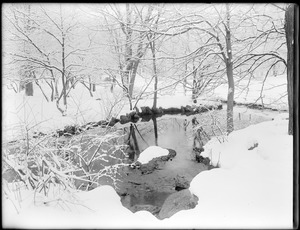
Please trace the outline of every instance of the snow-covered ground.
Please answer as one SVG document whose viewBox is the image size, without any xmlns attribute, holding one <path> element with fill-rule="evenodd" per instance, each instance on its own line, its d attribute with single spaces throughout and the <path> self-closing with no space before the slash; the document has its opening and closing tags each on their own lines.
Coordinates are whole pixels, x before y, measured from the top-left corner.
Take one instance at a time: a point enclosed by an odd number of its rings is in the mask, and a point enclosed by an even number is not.
<svg viewBox="0 0 300 230">
<path fill-rule="evenodd" d="M 111 116 L 117 116 L 124 106 L 124 99 L 122 99 L 121 91 L 115 91 L 114 94 L 110 92 L 110 87 L 103 86 L 93 93 L 95 95 L 91 98 L 88 90 L 81 85 L 79 83 L 71 92 L 68 98 L 68 106 L 67 115 L 63 116 L 56 107 L 56 102 L 47 102 L 39 89 L 35 87 L 34 96 L 28 97 L 24 96 L 24 91 L 17 93 L 4 87 L 2 92 L 3 108 L 2 116 L 3 115 L 2 125 L 4 133 L 4 140 L 16 139 L 25 134 L 25 128 L 35 131 L 49 133 L 57 129 L 62 128 L 67 125 L 82 125 L 90 122 L 104 120 L 109 114 L 110 108 L 114 105 Z M 45 90 L 48 96 L 50 93 Z"/>
<path fill-rule="evenodd" d="M 261 78 L 257 79 L 253 79 L 250 81 L 246 80 L 242 80 L 236 83 L 235 88 L 235 96 L 234 100 L 239 103 L 254 103 L 263 105 L 267 107 L 282 110 L 288 110 L 287 97 L 287 82 L 286 75 L 279 75 L 277 76 L 270 76 L 265 79 L 261 77 Z M 205 97 L 219 98 L 223 100 L 227 100 L 228 85 L 224 84 L 217 87 L 214 91 L 206 93 Z"/>
<path fill-rule="evenodd" d="M 134 214 L 121 205 L 120 198 L 111 186 L 102 186 L 88 192 L 72 192 L 67 197 L 65 192 L 54 189 L 48 198 L 38 194 L 34 198 L 34 193 L 27 190 L 20 190 L 10 193 L 10 200 L 3 196 L 3 227 L 42 228 L 288 228 L 292 228 L 293 185 L 292 181 L 293 175 L 293 152 L 292 137 L 287 134 L 288 121 L 283 113 L 281 116 L 273 120 L 250 126 L 244 129 L 232 132 L 229 136 L 227 142 L 221 143 L 213 139 L 206 145 L 204 155 L 209 156 L 214 164 L 219 164 L 220 168 L 202 172 L 195 177 L 191 183 L 190 189 L 193 194 L 197 195 L 199 199 L 198 204 L 194 209 L 180 211 L 168 219 L 159 220 L 147 211 L 140 211 Z"/>
</svg>

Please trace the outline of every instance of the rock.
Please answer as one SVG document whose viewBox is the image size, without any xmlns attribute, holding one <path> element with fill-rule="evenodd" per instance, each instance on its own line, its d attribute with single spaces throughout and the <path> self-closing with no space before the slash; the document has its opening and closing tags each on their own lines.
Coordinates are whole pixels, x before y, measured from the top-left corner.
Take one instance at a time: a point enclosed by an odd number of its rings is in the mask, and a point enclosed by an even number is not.
<svg viewBox="0 0 300 230">
<path fill-rule="evenodd" d="M 165 161 L 172 160 L 176 155 L 176 151 L 172 149 L 167 149 L 169 152 L 169 154 L 165 156 L 161 156 L 161 158 L 160 156 L 161 160 Z"/>
<path fill-rule="evenodd" d="M 130 210 L 134 213 L 138 211 L 144 210 L 149 212 L 153 214 L 153 215 L 157 215 L 161 209 L 162 208 L 157 206 L 148 204 L 138 204 L 131 206 L 132 203 L 131 198 L 132 200 L 131 196 L 126 193 L 127 194 L 121 195 L 120 194 L 121 198 L 122 205 Z"/>
<path fill-rule="evenodd" d="M 131 199 L 130 194 L 129 196 L 128 194 L 124 196 L 120 195 L 118 196 L 121 196 L 121 202 L 124 207 L 130 208 L 131 204 L 130 206 L 131 202 Z"/>
<path fill-rule="evenodd" d="M 204 106 L 199 106 L 197 109 L 198 113 L 207 112 L 208 110 L 209 109 Z"/>
<path fill-rule="evenodd" d="M 177 154 L 175 150 L 171 149 L 168 148 L 169 152 L 169 155 L 167 156 L 171 157 L 168 159 L 174 158 L 176 155 Z"/>
<path fill-rule="evenodd" d="M 156 158 L 152 160 L 146 164 L 141 164 L 140 167 L 136 167 L 141 171 L 142 174 L 149 174 L 153 172 L 154 170 L 158 169 L 160 164 L 159 165 L 160 161 L 159 158 Z"/>
<path fill-rule="evenodd" d="M 181 109 L 181 108 L 170 107 L 170 108 L 163 109 L 163 112 L 167 114 L 180 114 L 182 110 Z"/>
<path fill-rule="evenodd" d="M 204 157 L 202 156 L 198 153 L 196 153 L 196 161 L 199 163 L 203 163 L 205 165 L 209 165 L 210 163 L 210 159 L 208 157 Z"/>
<path fill-rule="evenodd" d="M 133 118 L 136 113 L 136 111 L 132 111 L 129 113 L 125 115 L 131 120 L 133 120 Z"/>
<path fill-rule="evenodd" d="M 153 214 L 153 215 L 157 215 L 160 211 L 160 207 L 158 207 L 153 205 L 147 204 L 143 204 L 145 205 L 135 205 L 131 207 L 130 206 L 130 210 L 134 213 L 138 211 L 144 210 L 149 212 Z"/>
<path fill-rule="evenodd" d="M 169 218 L 170 217 L 176 213 L 182 210 L 192 209 L 196 206 L 198 202 L 198 198 L 189 191 L 189 189 L 185 189 L 178 192 L 171 194 L 165 201 L 158 215 L 158 218 L 161 219 Z"/>
<path fill-rule="evenodd" d="M 193 110 L 192 106 L 188 105 L 185 107 L 185 112 L 194 112 L 194 108 Z"/>
<path fill-rule="evenodd" d="M 120 120 L 114 117 L 112 117 L 108 125 L 109 126 L 113 126 L 120 121 Z"/>
<path fill-rule="evenodd" d="M 181 106 L 181 113 L 184 114 L 185 112 L 185 107 L 183 106 Z"/>
<path fill-rule="evenodd" d="M 60 138 L 60 136 L 71 136 L 77 134 L 79 134 L 82 130 L 83 129 L 75 125 L 74 126 L 70 125 L 67 126 L 66 125 L 62 131 L 61 129 L 56 131 Z"/>
<path fill-rule="evenodd" d="M 139 119 L 140 118 L 136 111 L 131 111 L 130 113 L 126 114 L 127 118 L 131 121 L 133 122 L 137 122 Z"/>
<path fill-rule="evenodd" d="M 163 110 L 160 106 L 159 108 L 152 108 L 152 112 L 155 114 L 163 114 Z"/>
<path fill-rule="evenodd" d="M 100 120 L 100 121 L 93 125 L 92 126 L 92 127 L 96 127 L 99 126 L 104 127 L 108 125 L 108 122 L 105 120 Z"/>
<path fill-rule="evenodd" d="M 120 123 L 123 124 L 130 122 L 131 120 L 128 116 L 124 115 L 121 115 L 120 118 Z"/>
<path fill-rule="evenodd" d="M 135 112 L 137 111 L 133 110 L 127 114 L 129 115 L 127 116 L 131 117 L 135 115 L 137 113 Z"/>
<path fill-rule="evenodd" d="M 64 131 L 64 135 L 74 135 L 75 134 L 77 129 L 75 128 L 77 127 L 73 126 L 69 125 L 71 126 L 65 126 Z"/>
<path fill-rule="evenodd" d="M 175 181 L 175 190 L 178 191 L 189 188 L 190 184 L 190 182 L 183 176 L 177 176 L 175 179 L 174 177 Z"/>
<path fill-rule="evenodd" d="M 125 114 L 127 115 L 122 115 L 120 116 L 120 120 L 116 119 L 116 121 L 122 123 L 120 124 L 124 124 L 132 121 L 133 122 L 137 122 L 139 119 L 140 118 L 136 112 L 137 111 L 130 111 L 132 112 Z"/>
<path fill-rule="evenodd" d="M 152 115 L 153 113 L 151 109 L 147 106 L 143 107 L 141 107 L 141 114 L 144 115 Z"/>
<path fill-rule="evenodd" d="M 137 122 L 139 119 L 140 118 L 138 114 L 134 114 L 132 118 L 131 118 L 133 122 Z"/>
</svg>

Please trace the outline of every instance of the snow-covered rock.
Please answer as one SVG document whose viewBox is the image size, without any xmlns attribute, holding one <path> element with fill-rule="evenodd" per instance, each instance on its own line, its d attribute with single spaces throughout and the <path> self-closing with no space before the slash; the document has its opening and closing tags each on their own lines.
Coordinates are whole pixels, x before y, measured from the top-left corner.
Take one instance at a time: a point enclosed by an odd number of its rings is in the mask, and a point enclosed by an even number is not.
<svg viewBox="0 0 300 230">
<path fill-rule="evenodd" d="M 194 195 L 187 189 L 185 189 L 178 192 L 171 194 L 165 201 L 159 213 L 159 217 L 160 219 L 169 218 L 176 213 L 182 210 L 185 210 L 193 208 L 197 205 L 198 198 Z"/>
<path fill-rule="evenodd" d="M 169 154 L 169 151 L 166 149 L 162 148 L 158 146 L 150 146 L 142 152 L 141 151 L 140 155 L 137 160 L 138 161 L 142 164 L 146 164 L 152 160 L 153 159 L 158 157 L 165 156 Z"/>
</svg>

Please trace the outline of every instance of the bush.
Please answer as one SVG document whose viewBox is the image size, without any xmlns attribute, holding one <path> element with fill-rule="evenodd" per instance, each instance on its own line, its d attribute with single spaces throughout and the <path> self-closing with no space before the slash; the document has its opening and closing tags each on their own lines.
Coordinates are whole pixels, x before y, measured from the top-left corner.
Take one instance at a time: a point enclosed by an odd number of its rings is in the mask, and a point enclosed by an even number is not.
<svg viewBox="0 0 300 230">
<path fill-rule="evenodd" d="M 49 134 L 42 136 L 29 137 L 28 132 L 25 138 L 19 140 L 14 142 L 6 143 L 3 149 L 3 163 L 2 172 L 5 185 L 5 193 L 8 198 L 13 190 L 15 192 L 19 189 L 24 189 L 34 191 L 34 194 L 42 194 L 48 198 L 50 191 L 58 190 L 65 194 L 70 194 L 79 189 L 92 189 L 99 186 L 99 179 L 103 177 L 110 177 L 116 187 L 117 175 L 119 167 L 125 166 L 125 155 L 123 150 L 126 146 L 122 144 L 122 136 L 119 131 L 114 128 L 107 127 L 94 130 L 84 131 L 78 135 L 74 135 L 70 137 L 58 137 L 58 135 Z M 63 195 L 60 195 L 54 199 L 62 199 Z"/>
</svg>

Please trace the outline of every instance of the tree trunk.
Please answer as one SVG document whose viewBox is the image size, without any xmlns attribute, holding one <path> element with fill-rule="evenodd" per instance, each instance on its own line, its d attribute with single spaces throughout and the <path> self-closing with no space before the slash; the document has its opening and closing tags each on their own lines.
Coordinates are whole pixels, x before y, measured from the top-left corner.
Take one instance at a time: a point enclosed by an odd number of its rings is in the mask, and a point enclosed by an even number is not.
<svg viewBox="0 0 300 230">
<path fill-rule="evenodd" d="M 124 92 L 129 99 L 130 101 L 131 99 L 130 86 L 130 78 L 131 72 L 133 68 L 132 55 L 132 37 L 131 18 L 132 13 L 131 10 L 130 5 L 128 2 L 126 5 L 126 25 L 124 26 L 123 24 L 121 25 L 123 29 L 126 36 L 125 51 L 125 64 L 126 62 L 125 70 L 122 75 L 122 81 L 124 89 Z"/>
<path fill-rule="evenodd" d="M 137 60 L 133 63 L 132 68 L 132 70 L 129 81 L 129 97 L 132 98 L 133 94 L 134 84 L 135 80 L 138 67 L 139 63 L 139 60 Z"/>
<path fill-rule="evenodd" d="M 67 79 L 65 63 L 65 35 L 63 31 L 64 31 L 62 15 L 62 13 L 60 10 L 61 22 L 61 35 L 62 39 L 61 46 L 62 57 L 61 55 L 62 65 L 62 78 L 63 96 L 63 103 L 65 107 L 65 111 L 67 108 L 67 98 L 66 87 Z M 61 11 L 61 8 L 60 9 Z"/>
<path fill-rule="evenodd" d="M 49 102 L 49 100 L 47 96 L 39 83 L 38 80 L 35 80 L 36 85 L 39 87 L 43 95 L 47 102 Z"/>
<path fill-rule="evenodd" d="M 196 99 L 197 97 L 197 78 L 196 80 L 197 75 L 197 71 L 194 64 L 194 59 L 193 61 L 193 81 L 192 96 L 192 100 Z"/>
<path fill-rule="evenodd" d="M 186 95 L 186 90 L 187 92 L 186 87 L 187 83 L 187 79 L 185 76 L 183 83 L 184 95 Z M 186 67 L 188 67 L 186 63 L 185 68 L 185 70 L 184 75 L 188 74 L 187 73 L 188 68 Z"/>
<path fill-rule="evenodd" d="M 25 85 L 23 81 L 21 80 L 19 83 L 19 92 L 23 91 L 25 89 Z"/>
<path fill-rule="evenodd" d="M 70 86 L 69 81 L 67 78 L 65 86 L 66 92 L 69 88 L 69 84 Z"/>
<path fill-rule="evenodd" d="M 228 86 L 227 105 L 227 132 L 228 134 L 232 132 L 234 130 L 233 117 L 234 96 L 234 88 L 233 71 L 232 62 L 226 65 L 227 72 Z"/>
<path fill-rule="evenodd" d="M 90 76 L 88 77 L 89 83 L 89 87 L 88 88 L 90 92 L 92 89 L 92 82 Z"/>
<path fill-rule="evenodd" d="M 154 90 L 153 107 L 151 108 L 156 109 L 157 107 L 157 90 L 158 80 L 157 71 L 156 60 L 156 56 L 155 51 L 156 53 L 155 46 L 155 35 L 154 33 L 152 38 L 153 40 L 150 44 L 151 49 L 152 53 L 153 62 L 153 66 L 154 80 L 155 80 L 154 85 Z"/>
<path fill-rule="evenodd" d="M 62 73 L 62 80 L 63 94 L 63 102 L 66 107 L 67 104 L 66 89 L 65 75 L 64 70 Z"/>
<path fill-rule="evenodd" d="M 72 78 L 71 76 L 70 81 L 73 89 L 75 89 L 75 83 L 74 85 L 75 80 L 73 76 Z"/>
<path fill-rule="evenodd" d="M 65 67 L 64 52 L 64 44 L 62 47 L 62 62 L 63 66 L 62 75 L 62 79 L 63 95 L 63 102 L 65 106 L 67 105 L 67 101 L 66 88 L 65 72 Z"/>
<path fill-rule="evenodd" d="M 226 35 L 226 48 L 227 56 L 225 61 L 226 63 L 226 70 L 228 82 L 228 86 L 227 105 L 227 134 L 231 133 L 234 129 L 233 119 L 233 115 L 234 95 L 234 83 L 233 72 L 232 53 L 231 40 L 230 23 L 230 19 L 229 6 L 230 5 L 226 4 L 226 8 L 227 22 L 225 27 Z"/>
<path fill-rule="evenodd" d="M 51 95 L 51 102 L 54 101 L 54 88 L 53 83 L 54 82 L 50 81 Z"/>
<path fill-rule="evenodd" d="M 31 82 L 29 82 L 25 84 L 25 95 L 28 96 L 33 96 L 33 83 Z"/>
<path fill-rule="evenodd" d="M 59 97 L 58 86 L 58 80 L 55 80 L 54 82 L 55 88 L 54 86 L 55 92 L 55 98 L 57 99 Z"/>
<path fill-rule="evenodd" d="M 294 60 L 294 48 L 294 20 L 295 8 L 294 4 L 290 4 L 287 9 L 285 13 L 285 27 L 287 46 L 287 86 L 288 98 L 289 116 L 288 133 L 289 135 L 293 135 L 293 96 L 294 74 Z"/>
</svg>

